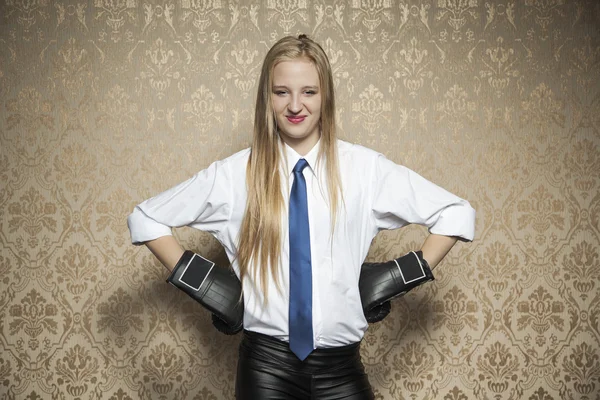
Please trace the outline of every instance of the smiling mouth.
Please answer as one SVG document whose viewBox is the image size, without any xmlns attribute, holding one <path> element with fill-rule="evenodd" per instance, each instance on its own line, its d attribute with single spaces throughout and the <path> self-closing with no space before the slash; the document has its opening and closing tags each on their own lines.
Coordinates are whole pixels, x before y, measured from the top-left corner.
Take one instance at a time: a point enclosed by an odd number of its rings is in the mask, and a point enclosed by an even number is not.
<svg viewBox="0 0 600 400">
<path fill-rule="evenodd" d="M 288 121 L 295 124 L 301 123 L 306 117 L 304 116 L 287 116 Z"/>
</svg>

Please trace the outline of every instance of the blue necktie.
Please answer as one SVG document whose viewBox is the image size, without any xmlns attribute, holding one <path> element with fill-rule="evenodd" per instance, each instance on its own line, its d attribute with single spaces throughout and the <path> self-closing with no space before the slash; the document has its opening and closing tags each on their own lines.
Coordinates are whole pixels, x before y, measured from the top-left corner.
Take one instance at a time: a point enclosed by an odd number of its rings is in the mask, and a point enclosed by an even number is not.
<svg viewBox="0 0 600 400">
<path fill-rule="evenodd" d="M 289 285 L 290 289 L 289 308 L 289 340 L 290 348 L 300 360 L 304 360 L 313 350 L 312 307 L 312 280 L 310 240 L 306 183 L 302 171 L 308 164 L 305 159 L 300 159 L 293 169 L 294 179 L 290 195 L 289 210 L 289 232 L 290 268 Z"/>
</svg>

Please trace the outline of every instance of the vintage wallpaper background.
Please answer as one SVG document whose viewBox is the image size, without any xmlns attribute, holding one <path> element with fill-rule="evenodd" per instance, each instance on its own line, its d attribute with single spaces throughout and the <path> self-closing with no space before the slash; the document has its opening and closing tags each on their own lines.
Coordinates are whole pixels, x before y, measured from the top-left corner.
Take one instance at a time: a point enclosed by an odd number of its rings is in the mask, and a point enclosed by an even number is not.
<svg viewBox="0 0 600 400">
<path fill-rule="evenodd" d="M 472 202 L 478 213 L 476 241 L 457 245 L 436 272 L 436 281 L 393 303 L 393 313 L 382 323 L 370 327 L 361 351 L 378 399 L 444 399 L 600 400 L 600 4 L 594 0 L 354 0 L 350 1 L 282 0 L 251 2 L 220 0 L 97 0 L 91 1 L 3 0 L 0 13 L 0 399 L 187 399 L 200 400 L 233 399 L 238 337 L 224 337 L 211 327 L 209 315 L 164 281 L 167 273 L 145 248 L 131 246 L 125 219 L 135 204 L 183 180 L 213 162 L 249 145 L 257 77 L 264 53 L 280 36 L 306 32 L 322 43 L 332 61 L 336 84 L 339 122 L 345 139 L 372 147 Z M 380 235 L 373 244 L 369 260 L 388 260 L 420 245 L 426 232 L 418 226 Z M 184 245 L 225 264 L 223 251 L 210 235 L 185 229 L 176 232 Z"/>
</svg>

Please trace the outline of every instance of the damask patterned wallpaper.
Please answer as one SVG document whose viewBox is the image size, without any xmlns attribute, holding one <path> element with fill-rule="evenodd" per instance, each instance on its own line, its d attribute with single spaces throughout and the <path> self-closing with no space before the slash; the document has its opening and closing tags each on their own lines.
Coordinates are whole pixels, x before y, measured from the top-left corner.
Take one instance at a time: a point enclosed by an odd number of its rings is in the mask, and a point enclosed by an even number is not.
<svg viewBox="0 0 600 400">
<path fill-rule="evenodd" d="M 202 400 L 233 399 L 238 337 L 225 337 L 211 327 L 209 315 L 164 281 L 167 273 L 145 248 L 131 246 L 125 218 L 135 204 L 191 176 L 195 172 L 249 144 L 257 76 L 266 50 L 282 35 L 308 33 L 324 46 L 332 62 L 338 98 L 338 118 L 344 139 L 371 147 L 470 201 L 478 212 L 476 241 L 458 244 L 435 272 L 437 280 L 394 302 L 392 313 L 383 323 L 370 326 L 361 351 L 378 399 L 444 399 L 600 400 L 600 4 L 594 0 L 354 0 L 350 1 L 284 0 L 253 2 L 218 0 L 3 0 L 0 7 L 0 372 L 0 399 L 185 399 Z M 368 260 L 386 260 L 420 246 L 426 232 L 418 226 L 379 235 L 373 245 Z M 183 245 L 225 264 L 224 252 L 209 234 L 182 228 L 176 232 Z"/>
</svg>

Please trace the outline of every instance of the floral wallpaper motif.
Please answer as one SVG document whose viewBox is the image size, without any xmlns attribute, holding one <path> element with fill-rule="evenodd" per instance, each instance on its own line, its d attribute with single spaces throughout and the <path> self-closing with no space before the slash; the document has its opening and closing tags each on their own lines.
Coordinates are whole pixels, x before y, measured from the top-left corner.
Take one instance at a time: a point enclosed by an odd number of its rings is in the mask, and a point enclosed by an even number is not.
<svg viewBox="0 0 600 400">
<path fill-rule="evenodd" d="M 130 245 L 126 217 L 136 203 L 183 180 L 209 164 L 249 145 L 257 80 L 265 52 L 280 36 L 307 33 L 320 42 L 330 57 L 337 96 L 337 117 L 343 139 L 373 148 L 470 201 L 477 210 L 476 241 L 458 244 L 436 270 L 436 281 L 394 301 L 392 312 L 384 322 L 370 326 L 362 345 L 362 357 L 378 400 L 600 400 L 600 3 L 594 0 L 273 0 L 252 2 L 244 0 L 3 0 L 0 9 L 0 400 L 68 399 L 111 400 L 158 399 L 233 400 L 239 337 L 225 337 L 214 330 L 208 313 L 165 282 L 167 272 L 146 249 Z M 420 246 L 427 232 L 418 226 L 380 234 L 372 245 L 368 260 L 388 260 Z M 175 233 L 184 246 L 226 265 L 225 253 L 209 234 L 181 228 Z"/>
</svg>

